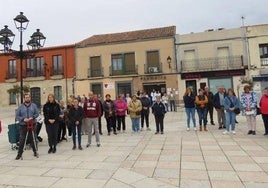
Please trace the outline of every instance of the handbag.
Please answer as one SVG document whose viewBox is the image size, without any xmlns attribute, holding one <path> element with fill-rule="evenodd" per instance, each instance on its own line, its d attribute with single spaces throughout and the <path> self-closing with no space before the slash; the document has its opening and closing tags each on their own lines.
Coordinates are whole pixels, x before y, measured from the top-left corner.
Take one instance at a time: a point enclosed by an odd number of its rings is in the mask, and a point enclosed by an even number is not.
<svg viewBox="0 0 268 188">
<path fill-rule="evenodd" d="M 236 115 L 240 114 L 240 109 L 239 108 L 235 108 L 234 111 L 234 112 Z"/>
<path fill-rule="evenodd" d="M 260 108 L 258 107 L 256 107 L 257 111 L 257 115 L 261 115 L 262 114 Z"/>
<path fill-rule="evenodd" d="M 235 107 L 234 112 L 236 115 L 240 114 L 240 108 L 236 108 Z M 231 104 L 231 106 L 235 106 L 234 105 L 231 99 L 228 97 L 229 100 Z"/>
</svg>

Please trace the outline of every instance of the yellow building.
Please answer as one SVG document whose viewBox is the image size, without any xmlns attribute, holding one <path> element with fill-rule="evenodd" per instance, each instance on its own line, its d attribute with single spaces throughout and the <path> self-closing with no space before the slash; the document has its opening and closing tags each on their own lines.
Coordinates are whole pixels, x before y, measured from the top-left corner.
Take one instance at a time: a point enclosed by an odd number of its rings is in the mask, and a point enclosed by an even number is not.
<svg viewBox="0 0 268 188">
<path fill-rule="evenodd" d="M 247 54 L 246 41 L 244 37 L 244 28 L 230 29 L 226 30 L 221 28 L 215 30 L 211 29 L 200 33 L 194 33 L 179 35 L 176 36 L 176 48 L 177 54 L 178 72 L 180 72 L 180 76 L 178 81 L 180 88 L 179 93 L 182 97 L 187 87 L 192 87 L 195 93 L 196 93 L 199 88 L 204 88 L 205 86 L 209 86 L 214 94 L 217 90 L 217 86 L 223 86 L 227 88 L 232 88 L 236 89 L 241 82 L 241 78 L 246 75 L 246 69 L 248 62 L 248 56 L 243 54 Z"/>
<path fill-rule="evenodd" d="M 254 90 L 260 93 L 265 87 L 268 87 L 268 24 L 262 24 L 264 25 L 260 25 L 248 26 L 246 28 L 246 35 L 248 44 L 249 54 L 249 62 L 251 66 L 249 66 L 249 74 L 250 78 L 253 77 L 254 86 Z"/>
<path fill-rule="evenodd" d="M 169 26 L 171 27 L 166 27 L 118 33 L 98 35 L 95 35 L 84 40 L 78 43 L 75 50 L 76 58 L 76 77 L 74 85 L 76 95 L 87 95 L 89 91 L 91 91 L 102 96 L 110 94 L 113 100 L 120 94 L 135 94 L 139 91 L 145 91 L 149 93 L 154 89 L 162 93 L 171 90 L 177 90 L 178 83 L 174 44 L 176 31 L 176 26 Z"/>
</svg>

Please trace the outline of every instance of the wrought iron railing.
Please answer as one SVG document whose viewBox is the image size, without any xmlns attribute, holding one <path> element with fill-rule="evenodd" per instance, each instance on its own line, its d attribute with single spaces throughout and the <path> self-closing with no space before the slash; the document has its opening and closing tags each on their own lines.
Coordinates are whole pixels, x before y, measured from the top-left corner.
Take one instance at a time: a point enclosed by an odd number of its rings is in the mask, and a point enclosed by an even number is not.
<svg viewBox="0 0 268 188">
<path fill-rule="evenodd" d="M 185 72 L 204 71 L 222 70 L 226 70 L 239 69 L 243 67 L 243 57 L 241 56 L 228 56 L 226 57 L 217 57 L 198 59 L 194 59 L 182 60 L 181 63 L 181 72 Z"/>
<path fill-rule="evenodd" d="M 88 68 L 88 78 L 93 77 L 103 77 L 103 67 L 99 68 L 101 69 L 94 69 Z"/>
<path fill-rule="evenodd" d="M 124 67 L 123 69 L 115 70 L 114 71 L 113 66 L 110 66 L 109 68 L 110 76 L 114 76 L 127 75 L 131 75 L 138 74 L 138 65 L 134 65 L 132 66 Z"/>
</svg>

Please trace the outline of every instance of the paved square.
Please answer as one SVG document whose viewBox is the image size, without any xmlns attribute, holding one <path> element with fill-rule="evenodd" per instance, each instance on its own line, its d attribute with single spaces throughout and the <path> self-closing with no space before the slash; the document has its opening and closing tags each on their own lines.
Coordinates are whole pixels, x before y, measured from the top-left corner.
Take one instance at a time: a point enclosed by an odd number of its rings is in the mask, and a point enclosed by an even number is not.
<svg viewBox="0 0 268 188">
<path fill-rule="evenodd" d="M 246 119 L 241 116 L 236 117 L 239 122 L 236 128 L 236 135 L 222 135 L 223 130 L 218 130 L 216 126 L 208 125 L 209 132 L 202 132 L 191 130 L 186 132 L 186 115 L 182 107 L 178 112 L 168 112 L 165 119 L 164 135 L 155 135 L 154 119 L 151 114 L 150 121 L 151 131 L 143 131 L 139 133 L 131 133 L 130 117 L 127 117 L 127 132 L 116 135 L 107 136 L 106 126 L 103 122 L 103 130 L 104 134 L 101 138 L 101 148 L 96 147 L 94 136 L 91 148 L 86 148 L 87 135 L 82 137 L 83 150 L 72 150 L 72 141 L 62 142 L 58 145 L 57 154 L 47 154 L 47 138 L 44 126 L 41 131 L 41 135 L 44 139 L 39 145 L 40 158 L 35 158 L 31 150 L 26 150 L 23 154 L 24 160 L 15 161 L 17 151 L 11 150 L 7 135 L 7 125 L 14 121 L 13 109 L 0 109 L 3 131 L 0 135 L 0 187 L 85 187 L 150 187 L 213 188 L 228 187 L 243 188 L 268 187 L 268 137 L 263 136 L 263 124 L 260 116 L 257 117 L 257 135 L 247 135 Z"/>
</svg>

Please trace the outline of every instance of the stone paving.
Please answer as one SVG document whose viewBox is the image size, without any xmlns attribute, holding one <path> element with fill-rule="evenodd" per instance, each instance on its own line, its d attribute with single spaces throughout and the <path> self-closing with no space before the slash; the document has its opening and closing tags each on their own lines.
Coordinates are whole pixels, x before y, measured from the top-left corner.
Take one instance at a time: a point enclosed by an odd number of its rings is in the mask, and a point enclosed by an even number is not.
<svg viewBox="0 0 268 188">
<path fill-rule="evenodd" d="M 72 142 L 63 142 L 58 145 L 56 154 L 47 154 L 47 139 L 44 126 L 41 131 L 44 141 L 39 144 L 40 158 L 35 158 L 31 150 L 26 150 L 23 155 L 23 160 L 15 161 L 16 151 L 11 150 L 7 135 L 7 124 L 14 122 L 13 110 L 0 109 L 0 117 L 4 129 L 0 135 L 0 187 L 49 187 L 53 188 L 60 187 L 129 187 L 151 187 L 212 188 L 226 187 L 231 188 L 268 188 L 268 137 L 263 136 L 263 124 L 259 115 L 257 119 L 257 135 L 246 135 L 247 131 L 245 118 L 241 116 L 236 117 L 240 124 L 237 124 L 236 135 L 222 135 L 223 130 L 218 130 L 216 126 L 208 125 L 209 132 L 196 132 L 192 129 L 187 133 L 185 123 L 186 119 L 184 109 L 180 108 L 178 112 L 168 112 L 165 119 L 165 133 L 161 135 L 154 135 L 155 126 L 152 117 L 150 125 L 153 131 L 145 131 L 135 134 L 131 133 L 131 126 L 129 117 L 127 117 L 127 132 L 116 135 L 107 136 L 106 128 L 102 128 L 104 133 L 101 137 L 101 147 L 97 148 L 94 139 L 91 148 L 86 148 L 87 136 L 82 136 L 83 150 L 72 150 Z"/>
</svg>

